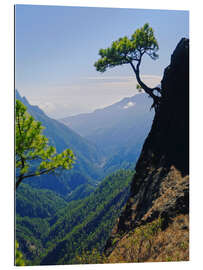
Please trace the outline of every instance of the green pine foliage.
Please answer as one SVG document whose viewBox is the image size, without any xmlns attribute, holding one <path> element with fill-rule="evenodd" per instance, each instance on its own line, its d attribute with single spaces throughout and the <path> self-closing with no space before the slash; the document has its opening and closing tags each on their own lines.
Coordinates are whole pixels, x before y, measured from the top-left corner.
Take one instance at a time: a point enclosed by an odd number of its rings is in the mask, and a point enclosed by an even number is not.
<svg viewBox="0 0 203 270">
<path fill-rule="evenodd" d="M 52 119 L 45 114 L 39 107 L 30 105 L 25 97 L 22 98 L 16 89 L 16 99 L 22 102 L 27 108 L 27 112 L 34 117 L 34 119 L 42 123 L 42 126 L 45 127 L 42 131 L 44 136 L 49 139 L 50 145 L 55 147 L 58 153 L 62 152 L 67 149 L 72 149 L 76 158 L 76 162 L 71 170 L 65 170 L 55 171 L 50 174 L 44 174 L 34 177 L 33 177 L 30 182 L 30 178 L 26 178 L 22 181 L 26 183 L 35 188 L 44 189 L 49 189 L 57 193 L 65 198 L 69 196 L 74 190 L 81 185 L 88 186 L 84 189 L 94 190 L 98 180 L 101 180 L 104 176 L 104 172 L 100 165 L 101 160 L 102 156 L 99 149 L 92 143 L 78 135 L 78 134 L 63 124 L 56 120 Z M 31 161 L 32 165 L 36 167 L 38 163 L 35 161 Z M 82 196 L 77 198 L 77 199 L 85 197 L 83 192 Z"/>
<path fill-rule="evenodd" d="M 153 103 L 151 107 L 157 111 L 160 103 L 161 93 L 161 89 L 158 87 L 151 88 L 146 85 L 142 80 L 140 76 L 140 65 L 144 55 L 148 55 L 151 59 L 155 60 L 159 58 L 157 52 L 159 48 L 158 43 L 154 35 L 154 31 L 149 25 L 148 23 L 145 23 L 143 27 L 137 29 L 131 36 L 131 39 L 124 35 L 124 37 L 112 42 L 111 46 L 105 49 L 99 49 L 100 60 L 96 61 L 94 65 L 97 71 L 101 72 L 105 72 L 107 69 L 116 67 L 117 66 L 125 64 L 130 64 L 131 67 L 136 77 L 138 85 L 136 90 L 140 91 L 142 89 L 153 99 Z M 154 91 L 159 92 L 158 96 Z M 133 64 L 136 63 L 136 65 Z"/>
<path fill-rule="evenodd" d="M 117 40 L 112 42 L 111 46 L 106 49 L 100 49 L 99 52 L 100 58 L 94 65 L 97 71 L 104 72 L 109 68 L 112 68 L 119 65 L 128 64 L 134 61 L 140 61 L 143 54 L 147 54 L 154 60 L 158 58 L 157 52 L 159 48 L 157 40 L 154 36 L 154 32 L 147 22 L 144 26 L 138 29 L 132 34 L 131 39 L 125 36 Z"/>
<path fill-rule="evenodd" d="M 23 259 L 23 255 L 22 253 L 19 249 L 19 245 L 17 241 L 15 243 L 15 265 L 18 266 L 25 266 L 26 264 L 26 262 L 24 258 Z"/>
<path fill-rule="evenodd" d="M 55 147 L 49 145 L 48 140 L 42 133 L 43 128 L 40 122 L 35 120 L 31 115 L 27 113 L 26 106 L 20 101 L 16 99 L 16 132 L 15 137 L 16 141 L 15 145 L 16 157 L 16 167 L 17 171 L 16 180 L 16 189 L 23 179 L 49 173 L 54 171 L 59 168 L 62 169 L 71 169 L 74 161 L 75 157 L 72 150 L 68 149 L 64 150 L 61 154 L 56 154 L 56 150 Z M 35 161 L 36 166 L 33 165 L 32 161 Z"/>
</svg>

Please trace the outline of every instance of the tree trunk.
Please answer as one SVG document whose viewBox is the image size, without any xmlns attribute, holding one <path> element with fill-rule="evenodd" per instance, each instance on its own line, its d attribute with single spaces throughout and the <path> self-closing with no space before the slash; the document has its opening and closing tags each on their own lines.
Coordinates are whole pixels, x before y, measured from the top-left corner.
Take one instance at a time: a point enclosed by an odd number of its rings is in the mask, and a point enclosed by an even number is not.
<svg viewBox="0 0 203 270">
<path fill-rule="evenodd" d="M 19 186 L 23 179 L 23 177 L 19 177 L 19 178 L 16 183 L 15 189 L 17 190 L 18 186 Z"/>
<path fill-rule="evenodd" d="M 156 108 L 157 109 L 160 99 L 160 97 L 159 97 L 155 95 L 154 96 L 153 90 L 157 89 L 156 88 L 152 88 L 148 87 L 144 82 L 143 83 L 140 77 L 140 72 L 139 70 L 140 60 L 137 65 L 137 67 L 136 69 L 132 62 L 130 62 L 130 64 L 136 76 L 137 81 L 138 83 L 145 92 L 153 99 L 153 103 L 152 107 L 154 107 L 156 112 Z"/>
</svg>

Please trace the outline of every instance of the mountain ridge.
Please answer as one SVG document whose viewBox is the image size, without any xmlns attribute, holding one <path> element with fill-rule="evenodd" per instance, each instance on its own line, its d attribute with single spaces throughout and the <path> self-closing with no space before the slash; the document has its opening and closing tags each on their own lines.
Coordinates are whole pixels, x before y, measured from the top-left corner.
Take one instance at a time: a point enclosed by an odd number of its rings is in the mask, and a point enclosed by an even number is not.
<svg viewBox="0 0 203 270">
<path fill-rule="evenodd" d="M 89 121 L 91 123 L 90 127 L 92 128 L 91 124 L 92 125 L 98 124 L 97 121 L 99 120 L 103 122 L 99 124 L 103 124 L 104 120 L 108 122 L 111 118 L 111 116 L 109 120 L 109 115 L 103 119 L 101 114 L 106 114 L 113 113 L 117 115 L 119 120 L 120 115 L 118 110 L 123 109 L 128 104 L 126 103 L 132 102 L 136 108 L 137 112 L 134 113 L 140 113 L 139 111 L 140 109 L 143 113 L 146 109 L 147 113 L 152 103 L 151 101 L 145 93 L 140 93 L 130 97 L 126 97 L 119 101 L 113 104 L 106 107 L 97 109 L 92 112 L 88 113 L 82 113 L 77 115 L 66 117 L 58 120 L 60 121 L 68 126 L 73 128 L 73 130 L 86 137 L 89 136 L 89 131 L 83 130 L 82 124 L 85 122 L 85 125 L 87 125 Z M 97 119 L 94 119 L 95 114 L 97 117 Z M 132 109 L 130 106 L 128 109 Z M 95 121 L 92 124 L 91 121 Z M 113 122 L 109 123 L 113 125 Z M 113 121 L 115 120 L 114 118 Z"/>
<path fill-rule="evenodd" d="M 45 128 L 42 133 L 49 139 L 49 143 L 55 147 L 58 153 L 68 148 L 70 148 L 74 153 L 76 157 L 76 162 L 72 170 L 61 172 L 60 176 L 57 174 L 52 174 L 40 176 L 35 177 L 34 181 L 26 180 L 24 181 L 29 184 L 35 187 L 43 188 L 47 188 L 59 193 L 64 196 L 65 196 L 79 185 L 85 183 L 90 184 L 94 186 L 101 177 L 102 179 L 102 171 L 99 165 L 102 161 L 102 155 L 96 146 L 73 131 L 66 126 L 56 120 L 49 117 L 37 106 L 30 105 L 28 101 L 25 97 L 21 97 L 18 91 L 16 91 L 16 98 L 23 102 L 26 107 L 28 112 L 38 121 L 40 121 Z M 77 186 L 76 179 L 78 183 Z"/>
<path fill-rule="evenodd" d="M 104 166 L 104 170 L 110 172 L 119 168 L 120 166 L 126 168 L 133 168 L 139 156 L 142 145 L 150 129 L 154 113 L 150 109 L 152 102 L 144 92 L 131 97 L 127 97 L 122 100 L 102 109 L 98 109 L 92 113 L 78 115 L 66 118 L 61 121 L 86 138 L 94 143 L 103 153 L 105 157 L 108 157 Z"/>
</svg>

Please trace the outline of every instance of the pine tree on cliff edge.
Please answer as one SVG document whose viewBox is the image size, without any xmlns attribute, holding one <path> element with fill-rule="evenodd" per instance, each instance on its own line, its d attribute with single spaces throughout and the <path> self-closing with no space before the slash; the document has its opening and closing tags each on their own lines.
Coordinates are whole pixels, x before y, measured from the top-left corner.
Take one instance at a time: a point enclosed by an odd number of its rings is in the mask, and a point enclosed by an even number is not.
<svg viewBox="0 0 203 270">
<path fill-rule="evenodd" d="M 150 88 L 141 80 L 140 75 L 140 66 L 143 55 L 146 54 L 154 60 L 158 58 L 157 52 L 159 48 L 157 40 L 154 36 L 154 32 L 147 22 L 144 26 L 136 30 L 132 35 L 130 39 L 126 36 L 117 40 L 112 42 L 111 47 L 104 49 L 100 49 L 99 52 L 100 58 L 94 65 L 97 71 L 104 72 L 109 68 L 112 68 L 116 66 L 126 64 L 130 64 L 135 74 L 138 84 L 139 84 L 137 88 L 143 89 L 153 100 L 153 104 L 152 107 L 154 107 L 156 111 L 160 102 L 161 96 L 161 89 L 158 87 Z M 136 61 L 136 65 L 134 64 Z M 158 95 L 155 93 L 159 93 Z"/>
</svg>

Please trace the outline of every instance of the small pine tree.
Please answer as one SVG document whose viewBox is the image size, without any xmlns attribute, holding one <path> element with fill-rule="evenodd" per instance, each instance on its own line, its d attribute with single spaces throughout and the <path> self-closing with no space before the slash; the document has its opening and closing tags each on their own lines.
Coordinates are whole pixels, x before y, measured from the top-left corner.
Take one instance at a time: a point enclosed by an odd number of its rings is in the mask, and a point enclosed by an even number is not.
<svg viewBox="0 0 203 270">
<path fill-rule="evenodd" d="M 35 120 L 29 113 L 27 113 L 26 107 L 23 103 L 16 99 L 16 114 L 15 123 L 16 139 L 15 143 L 16 159 L 16 189 L 19 185 L 23 179 L 28 178 L 39 175 L 51 173 L 57 169 L 71 169 L 75 159 L 75 157 L 71 149 L 67 149 L 60 154 L 56 154 L 56 149 L 48 144 L 48 139 L 42 133 L 43 128 L 40 122 Z M 33 162 L 38 165 L 33 167 Z"/>
<path fill-rule="evenodd" d="M 158 57 L 157 52 L 159 48 L 158 43 L 154 35 L 153 29 L 152 29 L 147 22 L 144 26 L 138 29 L 132 34 L 131 39 L 125 36 L 117 40 L 112 42 L 111 47 L 104 49 L 99 49 L 100 60 L 96 61 L 94 65 L 97 71 L 104 72 L 109 68 L 112 68 L 121 65 L 126 64 L 130 64 L 135 74 L 138 84 L 138 90 L 142 89 L 153 99 L 154 103 L 152 106 L 156 109 L 160 101 L 160 97 L 155 94 L 158 91 L 161 95 L 161 90 L 159 87 L 151 88 L 144 83 L 140 77 L 140 66 L 143 56 L 147 55 L 155 61 Z M 136 67 L 134 64 L 136 61 Z"/>
</svg>

